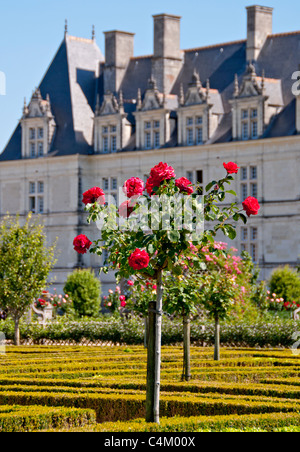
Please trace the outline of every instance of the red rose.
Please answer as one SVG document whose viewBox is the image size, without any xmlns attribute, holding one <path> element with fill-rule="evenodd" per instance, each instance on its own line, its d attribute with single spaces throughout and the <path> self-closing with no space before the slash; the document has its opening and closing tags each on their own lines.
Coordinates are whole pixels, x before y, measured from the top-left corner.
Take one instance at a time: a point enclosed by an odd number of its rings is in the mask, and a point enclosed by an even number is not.
<svg viewBox="0 0 300 452">
<path fill-rule="evenodd" d="M 129 218 L 134 209 L 134 204 L 129 200 L 130 201 L 126 201 L 121 204 L 118 211 L 119 215 L 123 217 L 124 218 Z"/>
<path fill-rule="evenodd" d="M 85 235 L 81 234 L 75 238 L 73 242 L 74 248 L 74 250 L 78 252 L 80 254 L 86 254 L 92 244 L 92 243 Z"/>
<path fill-rule="evenodd" d="M 179 188 L 181 193 L 186 193 L 189 195 L 191 195 L 194 191 L 193 187 L 192 186 L 192 182 L 187 179 L 188 178 L 183 177 L 181 178 L 176 180 L 175 185 Z"/>
<path fill-rule="evenodd" d="M 228 163 L 223 163 L 223 165 L 228 174 L 237 174 L 240 167 L 238 167 L 236 163 L 230 162 Z"/>
<path fill-rule="evenodd" d="M 93 204 L 97 201 L 99 204 L 104 205 L 105 203 L 105 195 L 102 189 L 98 187 L 94 187 L 84 193 L 83 196 L 82 202 L 86 205 L 89 204 Z"/>
<path fill-rule="evenodd" d="M 129 256 L 128 261 L 129 265 L 135 270 L 141 270 L 148 267 L 150 260 L 150 258 L 147 252 L 143 250 L 137 249 Z"/>
<path fill-rule="evenodd" d="M 245 210 L 248 217 L 249 217 L 252 215 L 257 215 L 260 208 L 260 206 L 257 199 L 253 197 L 249 197 L 241 204 L 243 205 L 243 209 Z"/>
<path fill-rule="evenodd" d="M 150 176 L 147 181 L 146 186 L 146 190 L 150 196 L 153 192 L 153 188 L 155 187 L 159 187 L 162 182 L 166 180 L 169 180 L 176 177 L 174 169 L 170 166 L 169 166 L 165 163 L 160 162 L 160 163 L 153 168 L 152 169 L 150 173 Z"/>
<path fill-rule="evenodd" d="M 138 196 L 142 195 L 145 188 L 144 183 L 140 178 L 132 177 L 126 181 L 123 187 L 123 191 L 128 198 L 132 198 L 134 196 Z"/>
</svg>

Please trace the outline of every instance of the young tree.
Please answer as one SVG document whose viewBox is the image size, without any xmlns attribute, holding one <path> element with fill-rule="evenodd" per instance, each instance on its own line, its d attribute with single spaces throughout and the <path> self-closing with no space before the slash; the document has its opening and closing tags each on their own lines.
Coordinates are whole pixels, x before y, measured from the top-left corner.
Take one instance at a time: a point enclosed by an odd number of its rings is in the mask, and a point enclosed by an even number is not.
<svg viewBox="0 0 300 452">
<path fill-rule="evenodd" d="M 6 309 L 8 313 L 13 319 L 15 326 L 15 345 L 19 345 L 20 339 L 19 323 L 21 318 L 29 307 L 39 296 L 47 284 L 49 274 L 56 261 L 54 254 L 55 248 L 55 244 L 47 247 L 46 238 L 43 231 L 44 227 L 36 221 L 31 221 L 31 212 L 26 219 L 24 225 L 20 225 L 20 218 L 5 217 L 0 226 L 0 296 L 1 306 Z"/>
<path fill-rule="evenodd" d="M 90 269 L 79 269 L 76 270 L 68 276 L 66 283 L 64 287 L 64 292 L 69 294 L 73 302 L 73 304 L 76 314 L 81 317 L 87 316 L 88 317 L 96 317 L 99 313 L 101 302 L 101 286 L 100 281 Z"/>
<path fill-rule="evenodd" d="M 178 261 L 191 256 L 190 242 L 206 244 L 213 241 L 217 232 L 222 231 L 230 238 L 234 238 L 236 234 L 235 227 L 228 222 L 230 219 L 248 221 L 235 202 L 221 209 L 218 204 L 224 200 L 227 193 L 236 194 L 231 191 L 226 191 L 225 185 L 230 184 L 233 179 L 231 175 L 238 172 L 237 164 L 223 164 L 227 175 L 218 182 L 214 181 L 205 188 L 207 193 L 200 202 L 190 181 L 185 178 L 177 179 L 173 168 L 161 162 L 151 170 L 145 188 L 142 179 L 132 178 L 125 182 L 123 189 L 128 199 L 120 205 L 117 214 L 114 206 L 105 206 L 105 194 L 101 193 L 99 187 L 95 187 L 84 194 L 83 200 L 89 213 L 88 222 L 94 221 L 102 225 L 101 236 L 94 243 L 93 247 L 87 236 L 81 236 L 74 239 L 74 248 L 81 253 L 89 251 L 101 256 L 105 249 L 109 257 L 109 262 L 105 263 L 104 271 L 115 270 L 117 279 L 135 277 L 143 282 L 151 279 L 157 283 L 156 304 L 150 303 L 149 316 L 149 332 L 146 415 L 147 421 L 159 423 L 160 373 L 161 357 L 161 337 L 163 290 L 163 276 L 166 271 L 172 272 L 175 265 L 179 271 Z M 259 205 L 256 199 L 251 197 L 244 201 L 243 208 L 248 216 L 258 213 Z M 212 221 L 215 225 L 212 229 L 203 231 L 204 220 Z M 155 320 L 155 325 L 150 323 L 150 319 Z M 124 224 L 119 221 L 124 218 Z"/>
</svg>

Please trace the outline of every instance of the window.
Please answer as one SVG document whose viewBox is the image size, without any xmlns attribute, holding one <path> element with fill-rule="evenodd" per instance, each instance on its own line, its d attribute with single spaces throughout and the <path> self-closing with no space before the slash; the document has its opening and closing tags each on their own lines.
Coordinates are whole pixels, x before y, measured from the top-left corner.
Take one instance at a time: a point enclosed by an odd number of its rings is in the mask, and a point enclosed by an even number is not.
<svg viewBox="0 0 300 452">
<path fill-rule="evenodd" d="M 44 135 L 44 129 L 40 127 L 39 129 L 38 127 L 38 137 L 39 139 L 43 139 Z"/>
<path fill-rule="evenodd" d="M 111 135 L 111 152 L 116 152 L 117 148 L 117 138 L 114 134 L 112 137 Z"/>
<path fill-rule="evenodd" d="M 30 211 L 35 214 L 43 214 L 44 212 L 44 183 L 43 181 L 39 181 L 35 182 L 30 181 L 29 184 L 29 211 Z"/>
<path fill-rule="evenodd" d="M 105 192 L 106 198 L 106 202 L 108 202 L 108 204 L 115 202 L 116 205 L 118 205 L 118 192 L 117 194 L 118 186 L 118 179 L 115 177 L 110 177 L 108 178 L 103 178 L 102 181 L 102 188 Z"/>
<path fill-rule="evenodd" d="M 253 262 L 257 263 L 259 258 L 258 253 L 258 228 L 256 227 L 242 227 L 241 229 L 240 242 L 240 246 L 241 252 L 245 251 L 249 253 L 253 261 Z"/>
<path fill-rule="evenodd" d="M 34 128 L 30 128 L 29 131 L 29 136 L 30 140 L 35 140 L 36 136 L 36 130 Z"/>
<path fill-rule="evenodd" d="M 189 181 L 193 183 L 194 183 L 194 172 L 192 171 L 187 171 L 186 176 Z"/>
<path fill-rule="evenodd" d="M 241 187 L 241 193 L 242 201 L 244 201 L 248 196 L 248 188 L 247 184 L 242 184 Z"/>
<path fill-rule="evenodd" d="M 109 179 L 105 178 L 103 178 L 103 190 L 108 190 L 109 188 Z"/>
<path fill-rule="evenodd" d="M 144 148 L 149 150 L 150 149 L 156 149 L 160 148 L 161 144 L 161 121 L 159 120 L 154 119 L 154 120 L 145 122 L 144 125 L 145 132 L 144 133 Z"/>
<path fill-rule="evenodd" d="M 35 142 L 31 142 L 30 145 L 30 157 L 32 158 L 36 157 L 36 146 Z"/>
<path fill-rule="evenodd" d="M 244 140 L 248 140 L 249 136 L 249 133 L 248 122 L 243 122 L 242 125 L 242 139 Z"/>
<path fill-rule="evenodd" d="M 257 179 L 257 167 L 250 167 L 250 178 L 253 180 Z"/>
<path fill-rule="evenodd" d="M 155 148 L 159 148 L 160 146 L 160 133 L 159 131 L 155 131 L 154 134 L 154 146 Z"/>
<path fill-rule="evenodd" d="M 197 182 L 198 190 L 198 195 L 203 195 L 203 171 L 201 170 L 197 170 L 199 171 L 196 171 Z"/>
<path fill-rule="evenodd" d="M 108 136 L 103 136 L 103 152 L 106 153 L 108 152 Z"/>
<path fill-rule="evenodd" d="M 44 182 L 39 181 L 38 184 L 38 192 L 39 194 L 44 193 Z"/>
<path fill-rule="evenodd" d="M 44 155 L 44 149 L 43 142 L 38 142 L 38 156 L 40 157 Z"/>
<path fill-rule="evenodd" d="M 189 146 L 194 145 L 193 129 L 192 128 L 188 128 L 187 131 L 187 145 Z"/>
<path fill-rule="evenodd" d="M 186 135 L 186 145 L 188 146 L 197 145 L 201 145 L 204 143 L 203 130 L 203 117 L 201 116 L 196 116 L 194 117 L 187 117 L 186 120 L 185 137 Z"/>
<path fill-rule="evenodd" d="M 196 132 L 196 144 L 198 144 L 198 145 L 203 143 L 203 132 L 202 127 L 197 127 Z"/>
<path fill-rule="evenodd" d="M 145 148 L 147 149 L 151 149 L 152 145 L 151 147 L 151 133 L 147 132 L 145 134 Z"/>
<path fill-rule="evenodd" d="M 107 126 L 102 126 L 102 139 L 99 141 L 102 142 L 102 147 L 99 151 L 105 153 L 112 152 L 117 152 L 117 125 L 109 125 L 111 126 L 105 125 Z"/>
<path fill-rule="evenodd" d="M 111 189 L 113 190 L 117 190 L 117 186 L 118 186 L 117 182 L 117 178 L 111 178 Z"/>
<path fill-rule="evenodd" d="M 258 130 L 258 109 L 254 108 L 250 109 L 243 109 L 241 112 L 241 136 L 242 140 L 256 139 L 259 137 Z"/>
<path fill-rule="evenodd" d="M 241 180 L 242 182 L 240 188 L 240 193 L 241 201 L 243 201 L 249 196 L 251 196 L 257 198 L 258 196 L 258 192 L 257 173 L 257 167 L 255 166 L 251 166 L 249 167 L 242 167 L 241 170 Z"/>
<path fill-rule="evenodd" d="M 258 194 L 257 184 L 255 183 L 251 183 L 250 186 L 250 194 L 251 196 L 256 198 Z"/>
<path fill-rule="evenodd" d="M 247 167 L 242 167 L 241 170 L 241 174 L 240 172 L 241 176 L 241 180 L 247 180 L 248 176 L 247 178 L 248 171 L 247 173 Z"/>
</svg>

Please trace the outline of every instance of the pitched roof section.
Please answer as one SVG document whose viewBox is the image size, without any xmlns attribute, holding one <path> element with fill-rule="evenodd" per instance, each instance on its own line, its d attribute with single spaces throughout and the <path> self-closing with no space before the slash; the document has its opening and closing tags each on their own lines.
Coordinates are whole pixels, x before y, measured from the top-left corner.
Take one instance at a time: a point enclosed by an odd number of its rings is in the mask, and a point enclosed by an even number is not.
<svg viewBox="0 0 300 452">
<path fill-rule="evenodd" d="M 66 35 L 40 86 L 41 93 L 44 100 L 49 93 L 53 113 L 57 126 L 57 130 L 51 151 L 53 155 L 61 155 L 81 153 L 88 154 L 93 152 L 92 141 L 93 119 L 97 96 L 102 100 L 104 95 L 101 67 L 104 59 L 94 40 L 76 38 Z M 211 90 L 217 90 L 220 94 L 225 113 L 215 134 L 209 143 L 227 142 L 232 140 L 231 125 L 231 107 L 228 101 L 233 98 L 235 73 L 241 83 L 247 68 L 246 55 L 246 40 L 232 42 L 186 50 L 183 66 L 170 94 L 180 96 L 181 84 L 186 93 L 194 71 L 198 71 L 202 83 L 209 79 Z M 296 133 L 295 124 L 294 97 L 292 93 L 292 75 L 299 67 L 300 32 L 273 35 L 269 35 L 255 65 L 256 74 L 260 77 L 265 72 L 266 88 L 278 103 L 283 103 L 283 108 L 279 115 L 275 117 L 265 132 L 264 137 L 288 136 Z M 123 93 L 125 110 L 132 120 L 132 113 L 136 107 L 137 95 L 139 88 L 143 98 L 152 72 L 152 56 L 141 56 L 131 58 L 120 88 Z M 19 124 L 1 156 L 0 160 L 11 160 L 21 158 L 21 132 Z M 128 151 L 134 149 L 134 137 L 132 137 Z M 278 82 L 273 83 L 272 79 L 281 81 L 282 97 Z M 178 144 L 173 135 L 172 146 Z"/>
<path fill-rule="evenodd" d="M 47 71 L 39 87 L 41 94 L 44 99 L 49 95 L 53 114 L 57 125 L 55 136 L 50 153 L 52 155 L 87 154 L 92 152 L 92 138 L 93 122 L 99 67 L 104 58 L 94 40 L 81 39 L 66 35 Z M 21 127 L 19 123 L 16 129 L 3 152 L 0 156 L 0 160 L 13 160 L 21 158 Z"/>
</svg>

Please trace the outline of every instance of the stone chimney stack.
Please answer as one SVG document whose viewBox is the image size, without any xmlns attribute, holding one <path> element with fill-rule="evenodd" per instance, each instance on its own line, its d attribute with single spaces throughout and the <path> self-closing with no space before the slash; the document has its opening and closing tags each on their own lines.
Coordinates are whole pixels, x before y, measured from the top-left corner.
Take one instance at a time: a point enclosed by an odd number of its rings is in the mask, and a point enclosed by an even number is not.
<svg viewBox="0 0 300 452">
<path fill-rule="evenodd" d="M 169 94 L 182 67 L 183 61 L 183 53 L 180 48 L 180 25 L 181 17 L 172 15 L 162 14 L 153 16 L 154 20 L 154 51 L 152 63 L 152 76 L 155 80 L 159 91 L 165 94 Z"/>
<path fill-rule="evenodd" d="M 272 34 L 273 12 L 273 8 L 255 5 L 246 8 L 248 16 L 247 19 L 247 61 L 256 61 L 263 47 L 268 35 Z"/>
<path fill-rule="evenodd" d="M 115 94 L 119 92 L 121 85 L 124 76 L 130 60 L 130 58 L 134 56 L 134 35 L 135 34 L 121 31 L 109 31 L 104 33 L 105 35 L 105 54 L 104 77 L 104 88 L 105 92 L 109 91 Z"/>
</svg>

